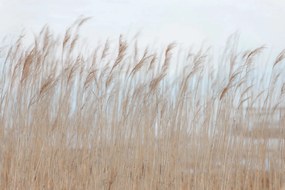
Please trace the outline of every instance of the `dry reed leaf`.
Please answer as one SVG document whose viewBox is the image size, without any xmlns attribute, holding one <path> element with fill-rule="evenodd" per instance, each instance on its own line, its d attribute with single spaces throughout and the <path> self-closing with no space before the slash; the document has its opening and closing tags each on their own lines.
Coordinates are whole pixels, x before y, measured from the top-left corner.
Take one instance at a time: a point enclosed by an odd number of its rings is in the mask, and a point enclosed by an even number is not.
<svg viewBox="0 0 285 190">
<path fill-rule="evenodd" d="M 123 36 L 121 35 L 120 34 L 119 43 L 119 47 L 118 54 L 116 58 L 115 62 L 111 70 L 111 72 L 116 68 L 123 59 L 126 53 L 127 48 L 128 46 L 126 42 L 126 41 L 123 40 Z"/>
<path fill-rule="evenodd" d="M 242 70 L 238 70 L 236 71 L 230 75 L 230 77 L 229 81 L 232 83 L 242 72 Z"/>
<path fill-rule="evenodd" d="M 155 57 L 153 56 L 155 55 L 150 55 L 148 56 L 144 55 L 141 59 L 135 66 L 131 72 L 130 75 L 135 75 L 142 67 L 146 62 L 147 59 Z"/>
<path fill-rule="evenodd" d="M 150 62 L 148 70 L 149 71 L 154 69 L 154 65 L 157 59 L 157 55 L 155 54 L 154 54 Z"/>
<path fill-rule="evenodd" d="M 166 75 L 166 73 L 162 73 L 157 77 L 155 78 L 151 81 L 149 86 L 151 91 L 154 91 L 157 87 L 159 83 Z"/>
<path fill-rule="evenodd" d="M 104 45 L 104 48 L 102 52 L 101 60 L 105 58 L 106 57 L 107 57 L 108 52 L 110 48 L 110 43 L 108 39 L 107 39 Z"/>
<path fill-rule="evenodd" d="M 249 86 L 241 93 L 241 97 L 243 97 L 251 88 L 255 86 L 255 84 L 253 84 Z"/>
<path fill-rule="evenodd" d="M 243 103 L 247 101 L 253 97 L 250 96 L 246 98 L 245 98 L 239 102 L 238 109 L 243 105 Z"/>
<path fill-rule="evenodd" d="M 79 36 L 77 33 L 74 38 L 73 36 L 73 38 L 70 45 L 69 54 L 71 54 L 75 47 L 78 40 L 79 40 Z"/>
<path fill-rule="evenodd" d="M 67 77 L 67 83 L 70 84 L 75 75 L 76 70 L 80 67 L 76 64 L 73 65 L 69 67 L 68 67 L 66 71 L 68 72 Z"/>
<path fill-rule="evenodd" d="M 281 90 L 281 95 L 285 95 L 285 83 L 283 83 Z"/>
<path fill-rule="evenodd" d="M 136 87 L 132 96 L 135 97 L 142 97 L 140 95 L 142 94 L 144 89 L 145 89 L 146 85 L 147 84 L 143 84 L 139 85 L 138 87 Z"/>
<path fill-rule="evenodd" d="M 280 53 L 277 57 L 273 65 L 273 69 L 276 65 L 280 64 L 284 59 L 285 57 L 285 50 L 284 50 L 281 52 Z"/>
<path fill-rule="evenodd" d="M 273 114 L 280 106 L 283 102 L 284 101 L 279 101 L 273 106 L 272 111 Z"/>
<path fill-rule="evenodd" d="M 87 88 L 92 81 L 95 80 L 97 72 L 97 70 L 91 70 L 88 74 L 84 83 L 84 88 Z"/>
<path fill-rule="evenodd" d="M 50 76 L 42 85 L 39 92 L 39 97 L 42 97 L 46 92 L 47 94 L 47 91 L 53 87 L 54 87 L 58 80 L 56 78 L 55 80 L 53 76 Z"/>
<path fill-rule="evenodd" d="M 278 79 L 281 75 L 281 72 L 279 72 L 274 78 L 272 82 L 272 86 L 275 86 L 278 81 Z"/>
<path fill-rule="evenodd" d="M 62 44 L 63 50 L 66 48 L 67 44 L 71 38 L 70 30 L 69 29 L 67 30 L 66 31 Z"/>
<path fill-rule="evenodd" d="M 139 51 L 138 44 L 137 40 L 135 40 L 134 47 L 134 60 L 136 61 L 138 57 Z"/>
<path fill-rule="evenodd" d="M 207 55 L 203 55 L 202 52 L 199 53 L 195 55 L 193 60 L 194 68 L 200 68 L 203 63 L 205 63 L 206 59 L 208 56 Z M 199 50 L 201 51 L 203 50 Z"/>
<path fill-rule="evenodd" d="M 246 83 L 246 79 L 244 76 L 243 79 L 242 77 L 236 86 L 235 85 L 236 89 L 235 91 L 241 87 L 242 85 Z"/>
<path fill-rule="evenodd" d="M 220 98 L 218 99 L 222 100 L 222 99 L 228 91 L 229 90 L 229 86 L 227 85 L 223 90 L 221 93 Z"/>
<path fill-rule="evenodd" d="M 113 79 L 114 74 L 109 74 L 108 78 L 107 79 L 105 85 L 107 89 L 111 83 Z"/>
<path fill-rule="evenodd" d="M 238 55 L 235 55 L 233 54 L 230 59 L 230 76 L 233 71 L 234 67 L 237 63 L 237 61 Z"/>
<path fill-rule="evenodd" d="M 164 57 L 164 62 L 162 68 L 163 72 L 166 72 L 169 66 L 171 57 L 172 56 L 172 52 L 171 54 L 172 50 L 176 47 L 176 44 L 174 43 L 172 43 L 168 45 L 165 51 L 164 55 L 165 59 Z"/>
<path fill-rule="evenodd" d="M 34 55 L 34 49 L 32 49 L 25 58 L 23 65 L 22 75 L 21 82 L 22 84 L 23 82 L 26 78 L 27 78 L 30 73 L 30 68 L 33 62 L 34 57 L 35 53 Z"/>
<path fill-rule="evenodd" d="M 264 90 L 262 91 L 255 97 L 251 103 L 250 107 L 253 107 L 254 103 L 258 100 L 259 97 L 265 93 L 263 92 L 267 92 Z"/>
<path fill-rule="evenodd" d="M 43 41 L 42 39 L 43 42 L 43 46 L 42 48 L 45 52 L 46 48 L 47 50 L 49 46 L 51 40 L 50 40 L 52 36 L 52 34 L 50 32 L 48 25 L 45 30 L 43 36 L 44 34 Z M 34 49 L 37 50 L 37 48 Z"/>
<path fill-rule="evenodd" d="M 191 73 L 189 74 L 188 75 L 185 79 L 185 80 L 182 81 L 182 84 L 180 90 L 179 96 L 181 97 L 186 93 L 188 85 L 189 80 L 191 76 Z"/>
<path fill-rule="evenodd" d="M 91 17 L 84 17 L 78 20 L 78 27 L 80 27 L 84 24 L 89 20 L 93 18 Z"/>
<path fill-rule="evenodd" d="M 255 49 L 251 51 L 245 53 L 243 57 L 244 58 L 246 59 L 246 63 L 250 63 L 252 62 L 252 58 L 256 56 L 258 54 L 262 52 L 262 49 L 263 51 L 266 47 L 265 46 L 261 46 L 261 47 Z"/>
</svg>

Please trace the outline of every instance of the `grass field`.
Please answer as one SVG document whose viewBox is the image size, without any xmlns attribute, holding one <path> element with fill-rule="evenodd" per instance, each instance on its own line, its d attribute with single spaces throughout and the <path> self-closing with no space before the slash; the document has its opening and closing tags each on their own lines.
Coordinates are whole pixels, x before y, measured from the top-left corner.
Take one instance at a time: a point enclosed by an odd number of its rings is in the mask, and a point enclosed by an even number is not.
<svg viewBox="0 0 285 190">
<path fill-rule="evenodd" d="M 284 64 L 285 52 L 281 52 L 272 62 L 264 58 L 265 47 L 240 51 L 234 38 L 229 40 L 227 46 L 221 55 L 211 55 L 211 49 L 203 48 L 199 50 L 183 49 L 173 43 L 161 48 L 141 47 L 137 38 L 128 41 L 121 35 L 117 41 L 86 45 L 78 36 L 78 29 L 87 20 L 81 19 L 74 23 L 63 36 L 53 34 L 47 26 L 35 37 L 33 43 L 27 45 L 20 36 L 10 47 L 1 47 L 0 105 L 0 189 L 147 189 L 198 189 L 279 190 L 285 182 L 285 82 Z"/>
</svg>

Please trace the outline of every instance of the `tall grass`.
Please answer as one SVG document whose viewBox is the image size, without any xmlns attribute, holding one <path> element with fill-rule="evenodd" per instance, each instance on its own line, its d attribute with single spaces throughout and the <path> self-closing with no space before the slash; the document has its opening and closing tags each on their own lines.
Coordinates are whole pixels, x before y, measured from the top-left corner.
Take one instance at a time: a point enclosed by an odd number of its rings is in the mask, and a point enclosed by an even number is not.
<svg viewBox="0 0 285 190">
<path fill-rule="evenodd" d="M 78 36 L 78 29 L 87 20 L 81 19 L 68 28 L 64 36 L 57 36 L 46 27 L 35 37 L 33 43 L 26 45 L 21 37 L 8 48 L 1 49 L 2 60 L 0 83 L 1 88 L 0 93 L 0 189 L 164 189 L 273 189 L 280 189 L 284 182 L 285 168 L 285 133 L 284 129 L 285 121 L 284 100 L 285 96 L 284 65 L 285 52 L 283 50 L 272 63 L 264 61 L 262 57 L 265 47 L 261 47 L 246 51 L 240 51 L 231 40 L 221 57 L 211 57 L 211 50 L 206 48 L 195 51 L 182 50 L 173 43 L 161 49 L 141 48 L 136 40 L 128 41 L 121 35 L 117 42 L 111 40 L 87 49 Z"/>
</svg>

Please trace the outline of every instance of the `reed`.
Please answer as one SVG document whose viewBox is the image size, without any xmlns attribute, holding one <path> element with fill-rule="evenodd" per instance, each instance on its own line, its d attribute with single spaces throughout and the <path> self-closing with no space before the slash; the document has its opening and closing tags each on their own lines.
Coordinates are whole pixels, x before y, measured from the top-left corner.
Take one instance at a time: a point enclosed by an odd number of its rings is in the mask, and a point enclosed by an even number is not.
<svg viewBox="0 0 285 190">
<path fill-rule="evenodd" d="M 138 46 L 136 38 L 127 42 L 121 34 L 117 42 L 108 40 L 89 51 L 82 51 L 78 30 L 88 19 L 78 19 L 66 32 L 64 36 L 54 34 L 48 27 L 44 27 L 31 44 L 22 43 L 22 36 L 8 48 L 1 48 L 1 61 L 0 92 L 0 189 L 193 189 L 250 189 L 254 190 L 271 189 L 281 189 L 284 184 L 285 166 L 285 142 L 284 77 L 284 50 L 280 53 L 271 64 L 259 58 L 266 50 L 263 46 L 253 50 L 243 51 L 229 45 L 221 58 L 217 60 L 211 59 L 209 48 L 196 51 L 179 50 L 179 45 L 173 43 L 162 49 L 143 48 Z M 269 74 L 257 68 L 263 64 L 268 64 Z M 213 62 L 219 63 L 217 69 L 211 66 Z"/>
</svg>

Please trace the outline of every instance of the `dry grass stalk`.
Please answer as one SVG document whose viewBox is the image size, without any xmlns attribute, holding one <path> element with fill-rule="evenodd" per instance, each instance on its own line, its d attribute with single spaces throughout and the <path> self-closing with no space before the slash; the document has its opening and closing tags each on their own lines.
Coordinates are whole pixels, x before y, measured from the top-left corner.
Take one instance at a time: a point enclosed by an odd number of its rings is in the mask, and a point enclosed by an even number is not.
<svg viewBox="0 0 285 190">
<path fill-rule="evenodd" d="M 75 22 L 59 41 L 46 26 L 29 47 L 22 43 L 21 37 L 9 48 L 1 50 L 4 58 L 5 66 L 0 79 L 0 143 L 0 189 L 198 189 L 250 189 L 254 190 L 281 189 L 285 161 L 283 136 L 284 114 L 284 83 L 281 72 L 276 73 L 276 65 L 283 61 L 283 53 L 279 54 L 274 62 L 269 84 L 264 82 L 266 78 L 262 73 L 252 81 L 252 72 L 257 61 L 256 56 L 264 52 L 262 47 L 247 52 L 243 54 L 236 53 L 236 47 L 227 47 L 224 57 L 217 61 L 223 69 L 215 69 L 209 66 L 209 52 L 201 50 L 183 55 L 173 53 L 174 44 L 167 45 L 163 51 L 152 51 L 150 47 L 141 51 L 138 45 L 132 50 L 128 48 L 133 42 L 128 42 L 121 37 L 117 49 L 108 41 L 98 47 L 89 56 L 79 48 L 80 40 L 78 33 L 80 26 L 89 19 L 83 19 Z M 222 90 L 218 92 L 224 79 L 227 83 Z M 278 95 L 273 95 L 272 89 L 278 90 Z M 176 70 L 171 73 L 172 66 L 177 66 Z M 119 51 L 115 56 L 110 53 Z"/>
</svg>

